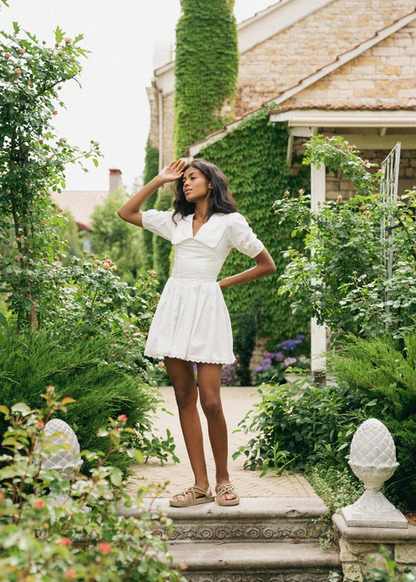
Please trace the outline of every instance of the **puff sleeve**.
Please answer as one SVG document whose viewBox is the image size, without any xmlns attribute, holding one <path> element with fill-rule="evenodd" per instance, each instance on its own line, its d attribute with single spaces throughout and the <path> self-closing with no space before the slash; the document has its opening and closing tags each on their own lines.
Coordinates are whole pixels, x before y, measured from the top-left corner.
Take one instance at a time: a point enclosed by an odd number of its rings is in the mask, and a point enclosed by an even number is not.
<svg viewBox="0 0 416 582">
<path fill-rule="evenodd" d="M 159 211 L 155 209 L 150 209 L 142 212 L 142 218 L 143 228 L 144 228 L 170 241 L 172 240 L 174 224 L 172 218 L 173 210 L 169 211 Z"/>
<path fill-rule="evenodd" d="M 242 253 L 252 258 L 256 256 L 265 248 L 263 243 L 259 240 L 243 215 L 237 212 L 231 214 L 227 232 L 230 245 Z"/>
</svg>

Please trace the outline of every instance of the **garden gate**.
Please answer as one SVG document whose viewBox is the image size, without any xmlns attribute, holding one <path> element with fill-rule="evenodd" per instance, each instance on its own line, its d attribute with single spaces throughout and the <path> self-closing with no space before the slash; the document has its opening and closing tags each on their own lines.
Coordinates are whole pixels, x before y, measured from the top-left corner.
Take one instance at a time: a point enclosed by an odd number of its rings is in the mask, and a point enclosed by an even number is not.
<svg viewBox="0 0 416 582">
<path fill-rule="evenodd" d="M 383 181 L 382 179 L 380 192 L 384 199 L 386 204 L 392 208 L 396 206 L 397 201 L 401 145 L 399 141 L 382 163 Z M 386 216 L 382 219 L 380 236 L 383 248 L 385 269 L 387 282 L 391 279 L 392 275 L 393 261 L 393 251 L 395 220 L 395 212 L 392 210 L 390 218 Z M 386 290 L 385 295 L 385 304 L 386 314 L 390 312 L 390 307 L 388 303 L 388 294 Z M 388 328 L 388 322 L 386 319 L 386 331 Z"/>
</svg>

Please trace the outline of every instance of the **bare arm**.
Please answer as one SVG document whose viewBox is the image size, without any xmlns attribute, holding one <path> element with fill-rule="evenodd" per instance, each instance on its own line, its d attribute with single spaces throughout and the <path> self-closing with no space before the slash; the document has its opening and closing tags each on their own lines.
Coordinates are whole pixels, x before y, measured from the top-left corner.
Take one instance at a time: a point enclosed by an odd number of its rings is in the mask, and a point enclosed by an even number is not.
<svg viewBox="0 0 416 582">
<path fill-rule="evenodd" d="M 219 282 L 221 289 L 234 285 L 248 282 L 266 275 L 273 274 L 276 270 L 276 266 L 273 259 L 267 250 L 263 249 L 254 259 L 256 263 L 256 266 L 240 273 L 226 278 Z"/>
<path fill-rule="evenodd" d="M 166 183 L 174 181 L 180 178 L 183 174 L 183 169 L 186 165 L 186 161 L 181 160 L 173 161 L 167 166 L 153 179 L 149 182 L 122 206 L 117 212 L 120 218 L 128 222 L 143 228 L 141 207 L 152 194 Z"/>
</svg>

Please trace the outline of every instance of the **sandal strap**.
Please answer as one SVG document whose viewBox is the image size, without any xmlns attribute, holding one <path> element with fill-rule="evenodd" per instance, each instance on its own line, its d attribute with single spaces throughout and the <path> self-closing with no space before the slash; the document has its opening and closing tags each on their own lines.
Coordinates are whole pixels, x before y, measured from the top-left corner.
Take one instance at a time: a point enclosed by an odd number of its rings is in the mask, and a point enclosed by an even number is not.
<svg viewBox="0 0 416 582">
<path fill-rule="evenodd" d="M 195 495 L 200 494 L 206 497 L 207 496 L 209 495 L 209 489 L 205 490 L 197 486 L 192 486 L 186 489 L 185 489 L 180 493 L 174 495 L 173 498 L 177 497 L 182 496 L 187 500 L 187 496 L 191 497 L 193 502 L 197 497 Z"/>
<path fill-rule="evenodd" d="M 227 484 L 220 484 L 216 485 L 215 490 L 217 497 L 221 497 L 225 495 L 224 494 L 228 493 L 232 493 L 233 494 L 237 497 L 237 495 L 235 491 L 234 485 L 230 483 Z"/>
</svg>

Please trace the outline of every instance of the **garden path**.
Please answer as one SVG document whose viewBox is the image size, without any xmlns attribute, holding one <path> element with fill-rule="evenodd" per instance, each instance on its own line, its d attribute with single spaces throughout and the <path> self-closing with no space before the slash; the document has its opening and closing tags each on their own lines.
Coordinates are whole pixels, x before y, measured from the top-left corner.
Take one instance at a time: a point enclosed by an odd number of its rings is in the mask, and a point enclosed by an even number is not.
<svg viewBox="0 0 416 582">
<path fill-rule="evenodd" d="M 253 497 L 304 498 L 317 497 L 311 486 L 302 475 L 286 473 L 279 477 L 272 474 L 259 478 L 260 471 L 243 470 L 244 457 L 240 456 L 234 462 L 231 457 L 238 447 L 247 443 L 251 435 L 239 432 L 232 434 L 238 424 L 259 398 L 256 392 L 257 387 L 221 387 L 221 394 L 229 435 L 229 465 L 230 479 L 241 497 Z M 139 486 L 161 483 L 169 480 L 169 484 L 163 492 L 161 497 L 170 497 L 193 484 L 192 473 L 181 431 L 176 404 L 172 387 L 160 387 L 165 402 L 164 407 L 174 415 L 160 411 L 154 427 L 155 434 L 166 435 L 166 429 L 170 430 L 175 440 L 176 447 L 175 452 L 181 461 L 177 465 L 171 460 L 162 466 L 158 460 L 151 459 L 145 464 L 131 466 L 135 473 L 128 481 L 127 490 L 131 493 Z M 205 417 L 198 403 L 204 434 L 204 441 L 206 458 L 211 486 L 215 486 L 215 467 L 212 453 L 208 438 L 207 425 Z"/>
</svg>

